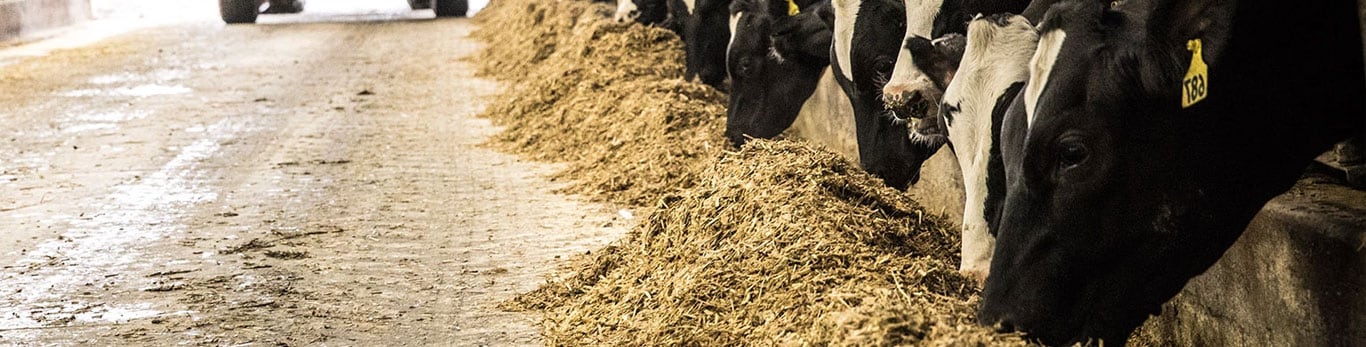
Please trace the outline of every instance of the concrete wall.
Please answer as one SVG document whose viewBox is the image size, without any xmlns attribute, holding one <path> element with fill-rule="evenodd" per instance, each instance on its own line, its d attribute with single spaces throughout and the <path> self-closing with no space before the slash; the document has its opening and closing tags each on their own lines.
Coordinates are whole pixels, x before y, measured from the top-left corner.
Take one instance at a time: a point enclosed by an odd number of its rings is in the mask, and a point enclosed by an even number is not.
<svg viewBox="0 0 1366 347">
<path fill-rule="evenodd" d="M 1190 282 L 1180 295 L 1165 305 L 1163 314 L 1150 320 L 1135 340 L 1141 344 L 1193 346 L 1366 346 L 1366 192 L 1343 187 L 1336 179 L 1325 176 L 1313 176 L 1303 180 L 1289 192 L 1270 201 L 1241 237 L 1210 270 Z"/>
<path fill-rule="evenodd" d="M 786 131 L 786 135 L 803 138 L 823 146 L 857 163 L 859 158 L 852 107 L 848 98 L 843 92 L 834 77 L 832 70 L 827 67 L 813 94 L 806 102 L 792 126 Z M 843 110 L 846 112 L 827 112 L 830 110 Z"/>
<path fill-rule="evenodd" d="M 73 24 L 90 18 L 91 14 L 89 0 L 0 0 L 0 40 L 9 40 L 56 28 Z"/>
</svg>

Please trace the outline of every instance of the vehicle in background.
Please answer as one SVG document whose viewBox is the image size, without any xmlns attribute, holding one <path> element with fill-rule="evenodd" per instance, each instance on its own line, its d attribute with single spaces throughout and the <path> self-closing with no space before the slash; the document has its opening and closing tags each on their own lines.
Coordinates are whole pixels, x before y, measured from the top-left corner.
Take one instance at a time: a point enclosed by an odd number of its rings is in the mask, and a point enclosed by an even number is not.
<svg viewBox="0 0 1366 347">
<path fill-rule="evenodd" d="M 304 0 L 219 0 L 220 13 L 223 21 L 230 24 L 255 23 L 258 15 L 262 13 L 272 14 L 277 13 L 297 13 L 303 10 Z M 469 8 L 468 0 L 408 0 L 409 5 L 415 10 L 422 9 L 433 9 L 437 17 L 466 17 Z M 260 8 L 266 4 L 270 4 L 263 12 Z"/>
</svg>

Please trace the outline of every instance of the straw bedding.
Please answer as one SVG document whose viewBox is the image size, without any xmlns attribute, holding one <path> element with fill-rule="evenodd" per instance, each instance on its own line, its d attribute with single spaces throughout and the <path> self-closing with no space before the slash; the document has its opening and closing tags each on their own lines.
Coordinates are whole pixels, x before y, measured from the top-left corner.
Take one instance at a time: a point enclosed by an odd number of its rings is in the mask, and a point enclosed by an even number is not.
<svg viewBox="0 0 1366 347">
<path fill-rule="evenodd" d="M 577 269 L 502 307 L 544 312 L 543 333 L 551 345 L 971 345 L 1022 344 L 1017 336 L 997 334 L 972 323 L 977 289 L 956 272 L 957 231 L 899 192 L 892 190 L 833 153 L 796 141 L 756 141 L 737 151 L 727 151 L 723 137 L 724 96 L 702 85 L 682 81 L 681 45 L 673 34 L 660 29 L 609 23 L 607 6 L 580 0 L 497 0 L 479 14 L 476 36 L 490 45 L 479 59 L 483 75 L 514 84 L 484 115 L 507 129 L 490 144 L 505 150 L 568 165 L 557 177 L 571 181 L 570 190 L 613 202 L 645 207 L 652 211 L 626 237 L 582 260 Z"/>
</svg>

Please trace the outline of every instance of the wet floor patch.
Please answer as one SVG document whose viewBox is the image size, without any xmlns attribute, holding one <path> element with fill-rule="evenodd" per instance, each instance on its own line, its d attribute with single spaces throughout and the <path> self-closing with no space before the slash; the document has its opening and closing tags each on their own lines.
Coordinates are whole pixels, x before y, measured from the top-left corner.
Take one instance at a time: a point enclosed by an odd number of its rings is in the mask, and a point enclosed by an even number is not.
<svg viewBox="0 0 1366 347">
<path fill-rule="evenodd" d="M 99 89 L 94 88 L 73 90 L 61 93 L 58 95 L 70 97 L 111 96 L 144 97 L 187 94 L 194 92 L 190 88 L 180 85 L 141 84 L 136 86 Z"/>
<path fill-rule="evenodd" d="M 165 313 L 146 303 L 113 304 L 84 300 L 72 300 L 72 295 L 107 289 L 135 274 L 156 266 L 143 251 L 142 247 L 183 232 L 186 228 L 180 221 L 197 205 L 217 198 L 217 193 L 206 184 L 209 179 L 199 166 L 219 152 L 221 145 L 247 129 L 240 121 L 224 120 L 211 126 L 207 136 L 178 149 L 178 154 L 156 171 L 140 176 L 138 180 L 115 187 L 110 194 L 87 204 L 89 211 L 76 215 L 46 215 L 45 220 L 69 226 L 58 238 L 42 242 L 33 249 L 25 251 L 21 261 L 0 271 L 0 283 L 5 283 L 5 292 L 0 294 L 0 331 L 11 331 L 6 338 L 20 338 L 14 331 L 92 322 L 116 322 L 161 316 Z"/>
</svg>

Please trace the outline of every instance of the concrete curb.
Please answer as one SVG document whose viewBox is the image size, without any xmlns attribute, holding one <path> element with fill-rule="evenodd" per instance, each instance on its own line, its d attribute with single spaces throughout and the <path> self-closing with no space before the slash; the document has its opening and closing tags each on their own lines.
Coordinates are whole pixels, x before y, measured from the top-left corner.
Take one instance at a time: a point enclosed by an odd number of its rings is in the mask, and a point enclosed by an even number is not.
<svg viewBox="0 0 1366 347">
<path fill-rule="evenodd" d="M 1288 192 L 1270 201 L 1239 239 L 1210 270 L 1191 281 L 1182 293 L 1165 305 L 1161 316 L 1151 319 L 1140 334 L 1142 340 L 1182 346 L 1354 346 L 1366 345 L 1366 205 L 1366 192 L 1345 187 L 1340 180 L 1319 175 L 1304 179 Z"/>
<path fill-rule="evenodd" d="M 77 23 L 91 18 L 91 10 L 89 0 L 0 0 L 0 41 L 21 38 L 39 32 Z"/>
</svg>

